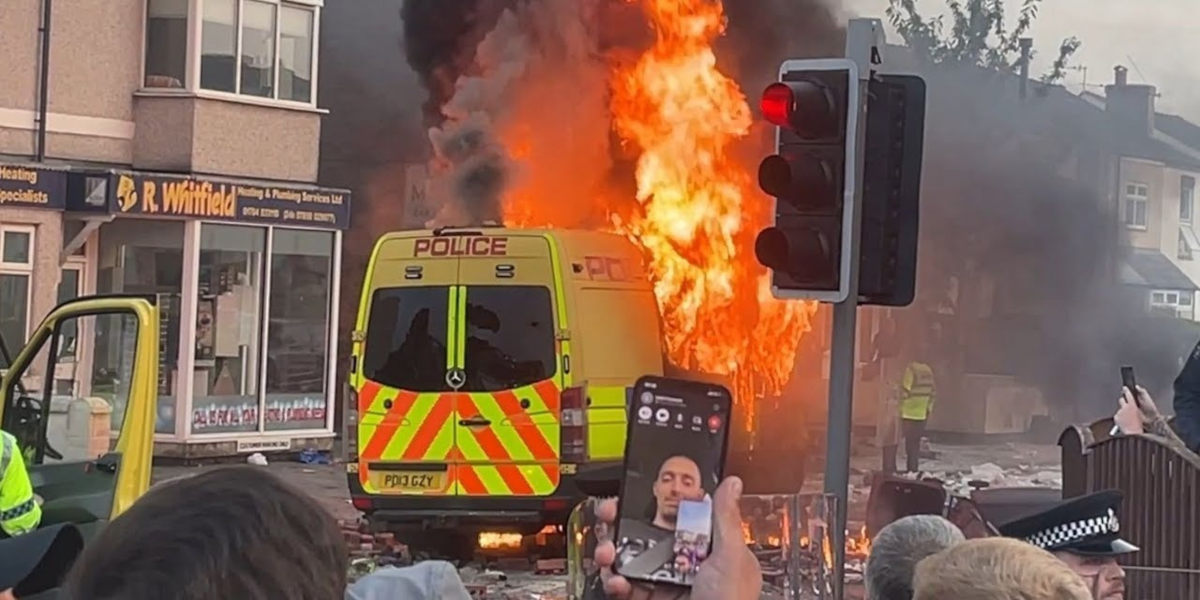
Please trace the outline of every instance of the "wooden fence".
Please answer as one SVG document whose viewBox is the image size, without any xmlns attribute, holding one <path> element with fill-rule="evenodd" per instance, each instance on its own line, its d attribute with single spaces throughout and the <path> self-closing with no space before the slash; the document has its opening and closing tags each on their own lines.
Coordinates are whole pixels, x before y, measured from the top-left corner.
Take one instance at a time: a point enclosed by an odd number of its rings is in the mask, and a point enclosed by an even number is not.
<svg viewBox="0 0 1200 600">
<path fill-rule="evenodd" d="M 1127 600 L 1167 600 L 1200 598 L 1200 457 L 1178 444 L 1161 438 L 1142 435 L 1108 436 L 1112 421 L 1108 419 L 1087 427 L 1071 426 L 1058 439 L 1062 450 L 1065 498 L 1108 489 L 1120 489 L 1125 495 L 1120 515 L 1121 537 L 1140 547 L 1141 551 L 1121 558 L 1127 573 Z"/>
</svg>

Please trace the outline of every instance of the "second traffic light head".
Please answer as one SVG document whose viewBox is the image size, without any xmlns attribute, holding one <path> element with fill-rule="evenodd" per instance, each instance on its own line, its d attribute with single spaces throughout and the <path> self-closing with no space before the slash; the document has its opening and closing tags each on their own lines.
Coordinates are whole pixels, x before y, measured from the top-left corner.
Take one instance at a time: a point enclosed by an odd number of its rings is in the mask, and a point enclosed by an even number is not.
<svg viewBox="0 0 1200 600">
<path fill-rule="evenodd" d="M 840 174 L 836 162 L 809 151 L 801 150 L 785 150 L 783 154 L 767 156 L 760 165 L 758 174 L 760 187 L 769 194 L 788 203 L 798 210 L 805 212 L 833 212 L 841 209 L 838 178 Z"/>
</svg>

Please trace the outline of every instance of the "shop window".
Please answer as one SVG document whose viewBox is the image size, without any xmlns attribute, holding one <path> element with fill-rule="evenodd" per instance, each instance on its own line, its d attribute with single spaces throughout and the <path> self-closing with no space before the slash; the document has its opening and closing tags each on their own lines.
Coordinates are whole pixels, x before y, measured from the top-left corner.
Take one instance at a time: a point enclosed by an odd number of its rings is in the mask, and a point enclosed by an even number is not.
<svg viewBox="0 0 1200 600">
<path fill-rule="evenodd" d="M 14 358 L 26 342 L 31 314 L 33 267 L 33 251 L 35 240 L 35 230 L 31 227 L 5 226 L 0 228 L 0 337 L 9 355 Z M 8 368 L 8 357 L 0 351 L 0 369 Z"/>
<path fill-rule="evenodd" d="M 182 287 L 184 223 L 180 222 L 131 219 L 122 218 L 100 227 L 97 280 L 97 292 L 101 294 L 138 294 L 155 298 L 160 315 L 158 404 L 155 433 L 175 433 L 175 414 L 177 403 L 175 384 L 179 376 L 178 367 L 180 323 L 180 306 Z"/>
<path fill-rule="evenodd" d="M 257 431 L 259 418 L 259 379 L 262 276 L 262 265 L 266 242 L 266 230 L 262 228 L 227 225 L 203 224 L 201 230 L 197 299 L 196 340 L 193 387 L 192 432 L 198 434 Z"/>
<path fill-rule="evenodd" d="M 267 348 L 265 415 L 265 430 L 319 429 L 325 427 L 328 407 L 327 386 L 330 311 L 334 239 L 333 232 L 291 230 L 277 228 L 273 235 L 270 271 L 271 275 Z"/>
<path fill-rule="evenodd" d="M 188 0 L 147 0 L 145 52 L 145 86 L 149 88 L 184 88 L 186 70 L 188 29 L 187 24 Z"/>
</svg>

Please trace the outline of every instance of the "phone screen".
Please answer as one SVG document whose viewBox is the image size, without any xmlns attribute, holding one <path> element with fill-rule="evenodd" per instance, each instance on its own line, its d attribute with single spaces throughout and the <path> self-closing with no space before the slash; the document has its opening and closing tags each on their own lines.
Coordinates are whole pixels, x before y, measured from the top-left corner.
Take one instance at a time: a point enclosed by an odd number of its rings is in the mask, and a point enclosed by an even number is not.
<svg viewBox="0 0 1200 600">
<path fill-rule="evenodd" d="M 1131 366 L 1122 366 L 1121 369 L 1122 385 L 1130 389 L 1130 390 L 1136 397 L 1137 393 L 1136 384 L 1133 367 Z"/>
<path fill-rule="evenodd" d="M 633 394 L 615 539 L 617 543 L 616 571 L 628 578 L 690 586 L 699 567 L 710 552 L 712 532 L 712 495 L 722 475 L 732 396 L 724 387 L 686 381 L 647 377 L 638 382 Z"/>
</svg>

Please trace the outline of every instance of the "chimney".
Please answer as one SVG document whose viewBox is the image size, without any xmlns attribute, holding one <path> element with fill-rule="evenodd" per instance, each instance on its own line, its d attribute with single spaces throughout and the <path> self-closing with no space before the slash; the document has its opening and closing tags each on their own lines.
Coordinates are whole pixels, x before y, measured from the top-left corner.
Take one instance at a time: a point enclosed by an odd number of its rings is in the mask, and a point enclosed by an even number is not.
<svg viewBox="0 0 1200 600">
<path fill-rule="evenodd" d="M 1117 123 L 1127 130 L 1131 129 L 1139 135 L 1151 136 L 1155 127 L 1154 121 L 1156 88 L 1150 85 L 1128 83 L 1128 69 L 1119 65 L 1114 68 L 1114 83 L 1105 87 L 1106 111 Z"/>
<path fill-rule="evenodd" d="M 1026 98 L 1030 64 L 1030 56 L 1033 42 L 1032 38 L 1024 37 L 1019 39 L 1019 46 L 1021 55 L 1020 62 L 1020 80 L 1019 97 L 1022 99 Z"/>
</svg>

